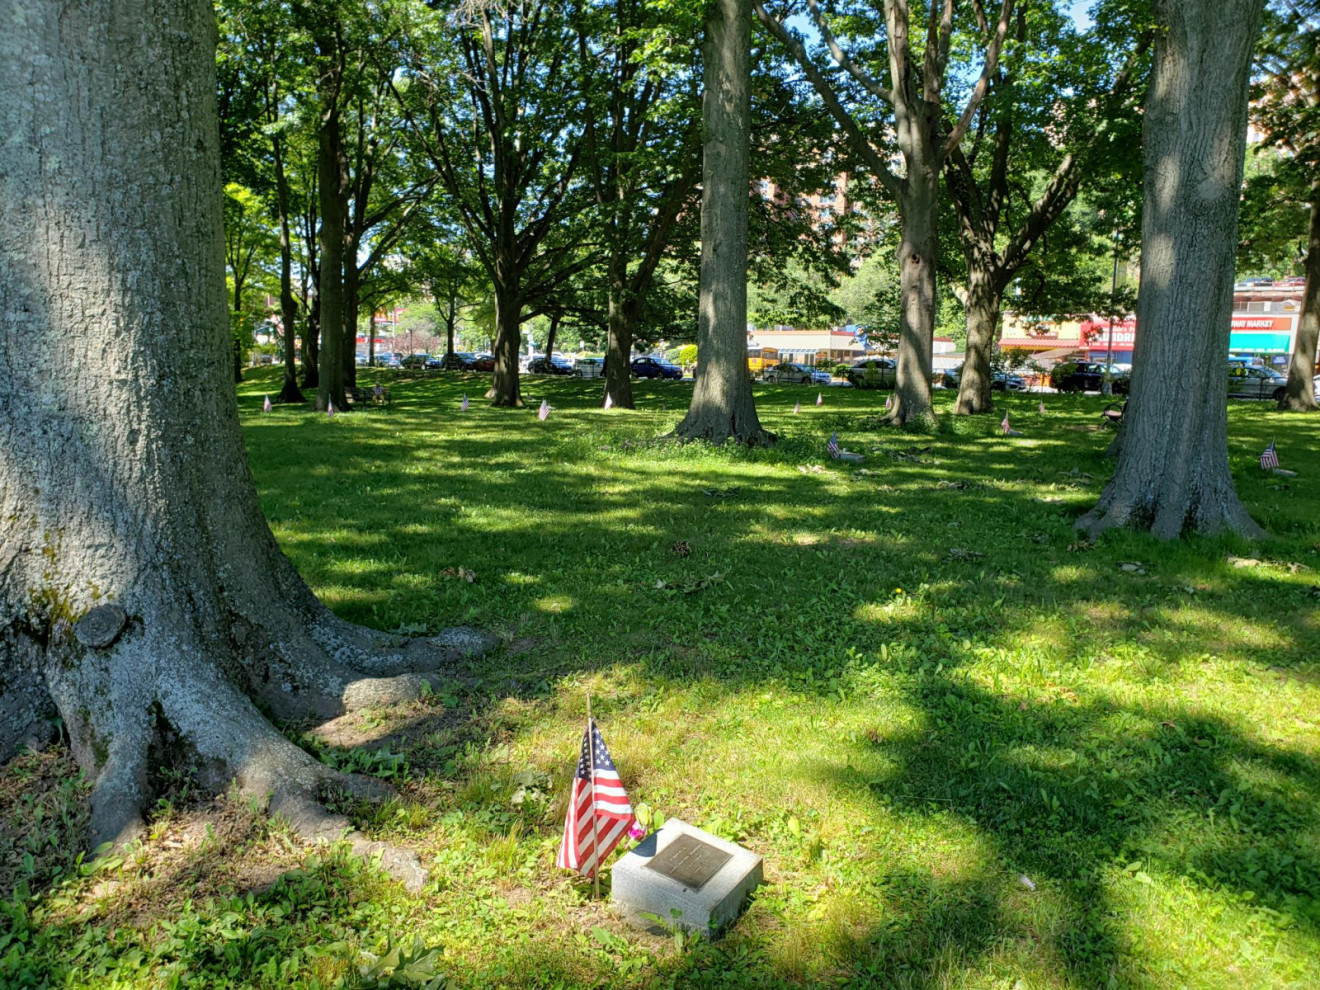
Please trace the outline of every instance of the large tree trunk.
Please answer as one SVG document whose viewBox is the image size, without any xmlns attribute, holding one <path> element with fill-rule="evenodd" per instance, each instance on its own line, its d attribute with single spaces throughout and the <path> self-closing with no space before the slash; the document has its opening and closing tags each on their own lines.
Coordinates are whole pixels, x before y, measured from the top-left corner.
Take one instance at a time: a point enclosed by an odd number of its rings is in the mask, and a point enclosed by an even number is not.
<svg viewBox="0 0 1320 990">
<path fill-rule="evenodd" d="M 1314 396 L 1314 378 L 1318 344 L 1320 340 L 1320 180 L 1313 186 L 1308 237 L 1308 248 L 1305 262 L 1306 282 L 1296 338 L 1294 343 L 1285 395 L 1278 405 L 1280 409 L 1298 411 L 1315 411 L 1317 407 Z"/>
<path fill-rule="evenodd" d="M 521 398 L 518 356 L 520 342 L 522 305 L 515 291 L 507 286 L 496 286 L 495 293 L 496 323 L 497 327 L 494 348 L 494 369 L 492 385 L 486 396 L 494 406 L 521 407 L 523 403 Z"/>
<path fill-rule="evenodd" d="M 935 313 L 938 195 L 938 169 L 925 163 L 923 153 L 933 150 L 922 145 L 905 154 L 909 170 L 904 180 L 901 214 L 901 235 L 898 257 L 900 272 L 900 318 L 897 360 L 897 382 L 894 406 L 888 418 L 893 423 L 901 424 L 927 418 L 931 413 L 931 385 Z"/>
<path fill-rule="evenodd" d="M 282 139 L 278 135 L 272 141 L 276 183 L 280 254 L 280 297 L 282 332 L 284 344 L 284 379 L 277 401 L 283 403 L 302 403 L 306 401 L 297 383 L 296 338 L 297 303 L 294 295 L 292 279 L 292 249 L 289 219 L 289 194 L 287 177 L 284 169 Z"/>
<path fill-rule="evenodd" d="M 703 98 L 704 147 L 698 325 L 699 369 L 689 410 L 673 435 L 685 439 L 699 439 L 718 443 L 730 439 L 747 444 L 772 443 L 774 436 L 761 428 L 755 407 L 747 358 L 747 307 L 746 292 L 748 240 L 750 111 L 749 92 L 750 0 L 712 0 L 706 21 L 703 51 L 705 86 Z"/>
<path fill-rule="evenodd" d="M 613 407 L 634 409 L 630 367 L 633 327 L 628 315 L 625 297 L 627 259 L 617 250 L 612 250 L 609 264 L 607 344 L 604 368 L 605 380 L 605 391 Z"/>
<path fill-rule="evenodd" d="M 993 411 L 991 353 L 996 339 L 1000 314 L 1001 297 L 993 271 L 988 268 L 989 258 L 983 263 L 968 253 L 968 282 L 965 306 L 967 340 L 955 411 L 959 415 L 985 413 Z"/>
<path fill-rule="evenodd" d="M 11 376 L 0 398 L 0 693 L 5 718 L 42 704 L 41 680 L 58 709 L 77 760 L 92 782 L 91 843 L 133 836 L 151 802 L 150 763 L 162 745 L 190 760 L 202 785 L 216 790 L 230 785 L 286 815 L 303 836 L 332 837 L 348 829 L 348 820 L 320 811 L 319 795 L 330 786 L 379 797 L 379 784 L 335 772 L 284 738 L 262 715 L 262 707 L 282 718 L 307 718 L 418 695 L 436 663 L 479 642 L 472 634 L 406 644 L 342 622 L 316 600 L 278 548 L 261 514 L 242 444 L 229 370 L 214 69 L 216 30 L 210 0 L 85 0 L 77 4 L 11 0 L 0 47 L 0 150 L 0 309 L 8 321 L 0 341 L 0 363 Z M 417 884 L 424 876 L 415 859 L 386 850 L 386 866 Z M 354 832 L 348 836 L 364 852 L 372 845 Z M 16 742 L 6 723 L 0 741 Z"/>
<path fill-rule="evenodd" d="M 1157 36 L 1144 125 L 1145 180 L 1141 274 L 1131 392 L 1115 472 L 1095 508 L 1077 523 L 1093 535 L 1116 525 L 1148 530 L 1160 538 L 1176 538 L 1185 531 L 1214 532 L 1226 528 L 1251 536 L 1262 535 L 1237 497 L 1228 463 L 1225 379 L 1230 330 L 1238 207 L 1244 158 L 1249 71 L 1264 0 L 1158 0 L 1155 11 L 1162 30 Z"/>
<path fill-rule="evenodd" d="M 346 411 L 343 358 L 344 284 L 344 244 L 347 183 L 337 93 L 328 95 L 323 91 L 318 154 L 318 188 L 321 223 L 319 239 L 320 255 L 317 292 L 321 330 L 317 408 L 324 411 L 331 402 L 337 410 Z M 317 45 L 324 51 L 334 43 Z M 347 259 L 349 264 L 356 264 L 355 259 Z"/>
</svg>

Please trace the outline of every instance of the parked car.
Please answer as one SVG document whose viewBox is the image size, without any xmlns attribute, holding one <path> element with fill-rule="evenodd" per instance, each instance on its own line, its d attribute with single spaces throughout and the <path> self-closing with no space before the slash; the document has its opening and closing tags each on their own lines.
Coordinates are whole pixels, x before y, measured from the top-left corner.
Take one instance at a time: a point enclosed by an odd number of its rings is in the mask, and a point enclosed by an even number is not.
<svg viewBox="0 0 1320 990">
<path fill-rule="evenodd" d="M 578 359 L 576 363 L 575 371 L 578 376 L 585 378 L 592 378 L 601 377 L 604 373 L 604 358 L 587 357 Z"/>
<path fill-rule="evenodd" d="M 1101 363 L 1083 363 L 1065 362 L 1054 367 L 1050 374 L 1051 386 L 1062 392 L 1101 391 L 1105 372 L 1105 365 Z M 1112 364 L 1110 368 L 1112 393 L 1117 394 L 1128 394 L 1130 386 L 1130 377 L 1123 368 Z"/>
<path fill-rule="evenodd" d="M 549 359 L 542 355 L 531 359 L 528 363 L 527 369 L 528 373 L 539 374 L 572 375 L 573 367 L 569 361 L 559 356 L 553 356 Z"/>
<path fill-rule="evenodd" d="M 403 358 L 400 364 L 401 367 L 411 369 L 425 369 L 430 358 L 430 355 L 423 353 L 415 353 Z"/>
<path fill-rule="evenodd" d="M 762 376 L 762 381 L 787 384 L 813 384 L 813 370 L 801 364 L 788 362 L 782 362 L 764 369 Z"/>
<path fill-rule="evenodd" d="M 446 370 L 472 370 L 476 357 L 472 352 L 455 352 L 451 355 L 447 354 L 438 359 L 437 366 Z"/>
<path fill-rule="evenodd" d="M 394 353 L 380 353 L 375 356 L 375 366 L 379 367 L 398 368 L 402 366 L 401 361 L 401 355 Z"/>
<path fill-rule="evenodd" d="M 494 368 L 494 355 L 487 353 L 480 353 L 475 355 L 472 370 L 480 372 L 493 372 Z"/>
<path fill-rule="evenodd" d="M 1019 375 L 1000 369 L 992 369 L 991 376 L 991 390 L 996 391 L 1024 391 L 1027 387 L 1026 380 Z M 941 385 L 946 388 L 959 388 L 964 366 L 960 366 L 942 373 Z"/>
<path fill-rule="evenodd" d="M 683 371 L 677 366 L 648 357 L 640 357 L 633 360 L 630 366 L 632 375 L 642 378 L 655 379 L 655 378 L 681 380 Z"/>
<path fill-rule="evenodd" d="M 809 369 L 811 371 L 813 383 L 820 384 L 831 384 L 833 380 L 832 374 L 827 370 L 813 367 Z"/>
<path fill-rule="evenodd" d="M 1279 400 L 1284 395 L 1287 378 L 1272 368 L 1238 365 L 1228 368 L 1227 379 L 1227 392 L 1230 397 Z"/>
<path fill-rule="evenodd" d="M 846 378 L 853 386 L 861 388 L 895 388 L 897 373 L 896 362 L 889 358 L 866 358 L 854 362 L 846 374 Z"/>
</svg>

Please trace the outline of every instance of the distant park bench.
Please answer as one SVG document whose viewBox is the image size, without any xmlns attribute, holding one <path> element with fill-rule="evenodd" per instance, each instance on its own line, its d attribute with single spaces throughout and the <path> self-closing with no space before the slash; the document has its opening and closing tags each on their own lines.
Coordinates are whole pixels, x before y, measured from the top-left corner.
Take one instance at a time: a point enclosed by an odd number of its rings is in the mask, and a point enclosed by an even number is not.
<svg viewBox="0 0 1320 990">
<path fill-rule="evenodd" d="M 377 385 L 372 387 L 347 386 L 345 390 L 346 396 L 350 403 L 354 405 L 370 404 L 390 406 L 392 401 L 391 393 L 388 387 Z"/>
<path fill-rule="evenodd" d="M 1106 406 L 1102 413 L 1102 422 L 1104 426 L 1116 427 L 1120 426 L 1124 417 L 1126 406 L 1126 402 L 1122 403 L 1111 403 Z"/>
</svg>

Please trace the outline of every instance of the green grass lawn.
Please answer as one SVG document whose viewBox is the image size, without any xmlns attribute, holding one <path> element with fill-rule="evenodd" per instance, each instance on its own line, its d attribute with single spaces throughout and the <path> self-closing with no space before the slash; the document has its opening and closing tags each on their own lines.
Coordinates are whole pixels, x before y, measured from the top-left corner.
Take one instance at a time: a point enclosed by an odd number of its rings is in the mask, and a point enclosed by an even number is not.
<svg viewBox="0 0 1320 990">
<path fill-rule="evenodd" d="M 487 409 L 480 375 L 394 377 L 394 405 L 327 419 L 301 408 L 260 412 L 262 395 L 279 391 L 274 373 L 253 373 L 239 391 L 255 481 L 279 542 L 320 596 L 351 621 L 416 633 L 466 623 L 500 633 L 503 649 L 467 669 L 453 688 L 406 709 L 344 719 L 339 747 L 302 737 L 334 764 L 387 775 L 401 795 L 385 807 L 352 809 L 369 834 L 417 849 L 433 878 L 418 898 L 338 850 L 312 856 L 238 800 L 196 801 L 177 780 L 142 847 L 89 868 L 72 855 L 85 790 L 60 754 L 25 755 L 0 773 L 0 893 L 23 881 L 0 913 L 0 985 L 20 987 L 425 986 L 358 973 L 391 939 L 436 950 L 433 968 L 463 987 L 1273 987 L 1320 986 L 1320 479 L 1319 420 L 1234 402 L 1229 450 L 1240 495 L 1276 539 L 1257 547 L 1232 539 L 1161 544 L 1124 532 L 1088 546 L 1071 529 L 1110 473 L 1097 398 L 1018 396 L 999 399 L 1024 437 L 998 436 L 999 416 L 954 421 L 941 394 L 939 430 L 927 435 L 878 428 L 884 393 L 837 389 L 758 387 L 761 421 L 782 438 L 774 450 L 720 450 L 658 442 L 685 410 L 690 384 L 639 383 L 637 412 L 599 410 L 600 384 L 528 378 L 526 411 Z M 737 841 L 764 855 L 766 883 L 728 936 L 710 946 L 633 932 L 554 864 L 588 695 L 634 802 Z M 1295 479 L 1263 476 L 1254 458 L 1272 436 Z M 823 445 L 833 430 L 863 465 L 829 463 Z M 543 395 L 555 409 L 544 424 L 534 414 Z"/>
</svg>

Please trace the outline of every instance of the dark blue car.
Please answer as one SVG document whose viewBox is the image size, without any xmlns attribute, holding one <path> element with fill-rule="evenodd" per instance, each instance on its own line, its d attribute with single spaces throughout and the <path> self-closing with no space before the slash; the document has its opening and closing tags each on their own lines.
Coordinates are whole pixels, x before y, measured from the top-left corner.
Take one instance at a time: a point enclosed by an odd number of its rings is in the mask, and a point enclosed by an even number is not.
<svg viewBox="0 0 1320 990">
<path fill-rule="evenodd" d="M 657 361 L 648 357 L 640 357 L 633 360 L 630 365 L 632 374 L 637 377 L 652 379 L 657 378 L 677 380 L 682 380 L 682 370 L 678 366 Z"/>
</svg>

